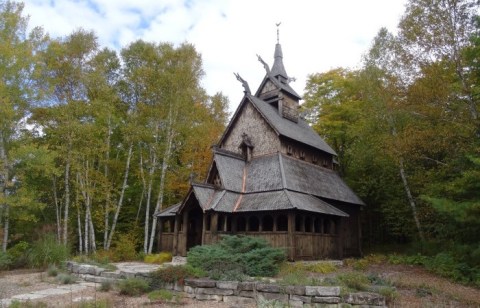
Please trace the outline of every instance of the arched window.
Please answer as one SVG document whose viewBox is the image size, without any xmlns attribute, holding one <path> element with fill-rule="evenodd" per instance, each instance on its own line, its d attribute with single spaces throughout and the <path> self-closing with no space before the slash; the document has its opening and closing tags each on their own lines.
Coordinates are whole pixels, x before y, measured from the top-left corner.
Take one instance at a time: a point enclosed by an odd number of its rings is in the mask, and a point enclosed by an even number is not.
<svg viewBox="0 0 480 308">
<path fill-rule="evenodd" d="M 246 218 L 244 217 L 238 217 L 237 220 L 237 231 L 242 232 L 246 231 Z"/>
<path fill-rule="evenodd" d="M 288 231 L 288 219 L 286 215 L 279 215 L 277 218 L 277 231 Z"/>
<path fill-rule="evenodd" d="M 255 216 L 251 216 L 249 219 L 249 230 L 247 231 L 259 231 L 259 219 Z"/>
<path fill-rule="evenodd" d="M 268 215 L 265 215 L 262 220 L 262 231 L 273 231 L 273 220 L 272 216 Z"/>
<path fill-rule="evenodd" d="M 311 220 L 310 216 L 306 216 L 304 223 L 304 228 L 305 232 L 312 232 L 311 227 L 312 227 L 311 222 Z"/>
</svg>

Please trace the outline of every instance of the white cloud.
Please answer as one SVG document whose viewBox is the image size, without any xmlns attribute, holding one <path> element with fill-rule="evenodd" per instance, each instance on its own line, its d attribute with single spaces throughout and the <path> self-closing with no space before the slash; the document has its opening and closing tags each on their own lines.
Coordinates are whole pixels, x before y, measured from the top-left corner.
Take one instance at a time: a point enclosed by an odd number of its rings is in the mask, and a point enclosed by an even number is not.
<svg viewBox="0 0 480 308">
<path fill-rule="evenodd" d="M 295 1 L 217 0 L 188 0 L 184 1 L 126 0 L 60 0 L 54 1 L 26 0 L 25 12 L 31 15 L 30 26 L 42 26 L 53 36 L 67 35 L 77 28 L 94 29 L 102 45 L 119 49 L 138 39 L 160 42 L 169 41 L 177 44 L 187 41 L 194 44 L 203 57 L 206 76 L 203 83 L 210 95 L 220 90 L 230 97 L 232 111 L 236 108 L 243 94 L 243 89 L 232 73 L 238 71 L 254 91 L 261 81 L 265 73 L 255 55 L 259 54 L 269 63 L 273 63 L 273 54 L 276 41 L 275 23 L 281 21 L 280 36 L 287 73 L 298 78 L 292 85 L 299 93 L 303 92 L 307 74 L 324 71 L 338 66 L 351 67 L 358 65 L 363 54 L 380 28 L 385 26 L 393 32 L 404 9 L 405 0 L 355 0 L 319 1 L 299 0 Z"/>
</svg>

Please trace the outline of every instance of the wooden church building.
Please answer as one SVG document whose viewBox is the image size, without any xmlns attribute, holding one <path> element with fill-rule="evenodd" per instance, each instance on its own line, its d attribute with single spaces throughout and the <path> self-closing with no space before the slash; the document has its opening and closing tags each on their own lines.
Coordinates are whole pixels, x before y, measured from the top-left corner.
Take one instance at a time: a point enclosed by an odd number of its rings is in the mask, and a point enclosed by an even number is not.
<svg viewBox="0 0 480 308">
<path fill-rule="evenodd" d="M 360 209 L 364 204 L 335 171 L 336 153 L 299 115 L 299 102 L 301 98 L 289 84 L 290 80 L 284 67 L 281 45 L 277 42 L 274 54 L 274 62 L 271 68 L 258 56 L 266 71 L 266 75 L 255 93 L 251 93 L 247 83 L 237 74 L 237 79 L 243 83 L 245 94 L 225 131 L 213 151 L 213 160 L 204 183 L 193 183 L 183 201 L 163 210 L 157 214 L 160 223 L 158 241 L 159 251 L 169 251 L 176 255 L 184 256 L 192 246 L 215 243 L 223 235 L 242 234 L 264 238 L 274 246 L 286 248 L 289 260 L 335 258 L 360 255 Z"/>
</svg>

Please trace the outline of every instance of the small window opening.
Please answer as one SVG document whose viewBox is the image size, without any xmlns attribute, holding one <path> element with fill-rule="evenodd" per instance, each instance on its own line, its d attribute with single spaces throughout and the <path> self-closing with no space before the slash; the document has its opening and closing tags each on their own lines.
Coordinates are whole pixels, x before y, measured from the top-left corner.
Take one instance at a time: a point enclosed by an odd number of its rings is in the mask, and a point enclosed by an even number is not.
<svg viewBox="0 0 480 308">
<path fill-rule="evenodd" d="M 288 219 L 286 215 L 279 215 L 277 218 L 277 231 L 288 231 Z"/>
<path fill-rule="evenodd" d="M 251 216 L 249 219 L 249 230 L 247 231 L 259 231 L 259 219 L 255 216 Z"/>
<path fill-rule="evenodd" d="M 272 216 L 268 215 L 267 215 L 263 217 L 262 222 L 262 231 L 273 231 L 273 220 Z"/>
<path fill-rule="evenodd" d="M 237 220 L 237 231 L 243 232 L 246 231 L 246 218 L 244 217 L 239 217 Z"/>
</svg>

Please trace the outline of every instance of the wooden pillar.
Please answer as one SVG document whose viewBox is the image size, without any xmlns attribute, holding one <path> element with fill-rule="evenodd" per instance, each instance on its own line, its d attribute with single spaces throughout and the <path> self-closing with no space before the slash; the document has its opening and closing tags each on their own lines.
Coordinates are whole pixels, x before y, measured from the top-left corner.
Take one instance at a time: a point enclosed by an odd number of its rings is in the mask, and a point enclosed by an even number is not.
<svg viewBox="0 0 480 308">
<path fill-rule="evenodd" d="M 206 229 L 207 215 L 209 214 L 203 213 L 202 216 L 202 230 L 201 241 L 201 245 L 205 245 L 205 241 Z"/>
<path fill-rule="evenodd" d="M 277 230 L 277 220 L 279 215 L 274 215 L 272 216 L 273 220 L 273 232 L 276 232 Z"/>
<path fill-rule="evenodd" d="M 218 213 L 212 213 L 211 217 L 211 221 L 210 226 L 212 243 L 216 242 L 218 238 L 217 234 L 218 226 Z"/>
<path fill-rule="evenodd" d="M 164 221 L 163 223 L 162 219 L 158 219 L 157 222 L 158 237 L 157 238 L 157 252 L 160 252 L 161 250 L 161 242 L 163 231 L 163 227 Z"/>
<path fill-rule="evenodd" d="M 189 211 L 185 210 L 183 215 L 182 234 L 183 239 L 184 240 L 180 241 L 181 245 L 180 249 L 180 253 L 182 256 L 186 256 L 187 248 L 188 228 L 188 212 Z"/>
<path fill-rule="evenodd" d="M 295 250 L 296 252 L 295 245 L 295 238 L 294 240 L 295 232 L 295 213 L 296 212 L 292 211 L 288 213 L 288 259 L 292 261 L 296 260 L 295 259 Z"/>
<path fill-rule="evenodd" d="M 356 217 L 358 225 L 358 252 L 360 257 L 363 257 L 362 244 L 362 232 L 360 215 L 361 213 L 360 211 L 364 209 L 362 208 L 360 208 L 360 209 L 357 213 Z"/>
<path fill-rule="evenodd" d="M 258 217 L 257 216 L 259 225 L 258 228 L 258 232 L 262 232 L 263 230 L 263 217 Z"/>
<path fill-rule="evenodd" d="M 179 233 L 180 217 L 181 217 L 180 215 L 176 215 L 175 218 L 174 229 L 173 248 L 173 255 L 177 255 L 178 253 L 178 239 Z"/>
<path fill-rule="evenodd" d="M 224 215 L 224 218 L 222 231 L 224 232 L 228 231 L 227 230 L 228 216 L 226 215 Z"/>
<path fill-rule="evenodd" d="M 337 254 L 339 259 L 343 259 L 344 251 L 345 234 L 344 229 L 344 219 L 346 218 L 340 217 L 339 217 L 336 223 L 336 227 L 337 241 L 337 250 L 338 248 Z"/>
</svg>

